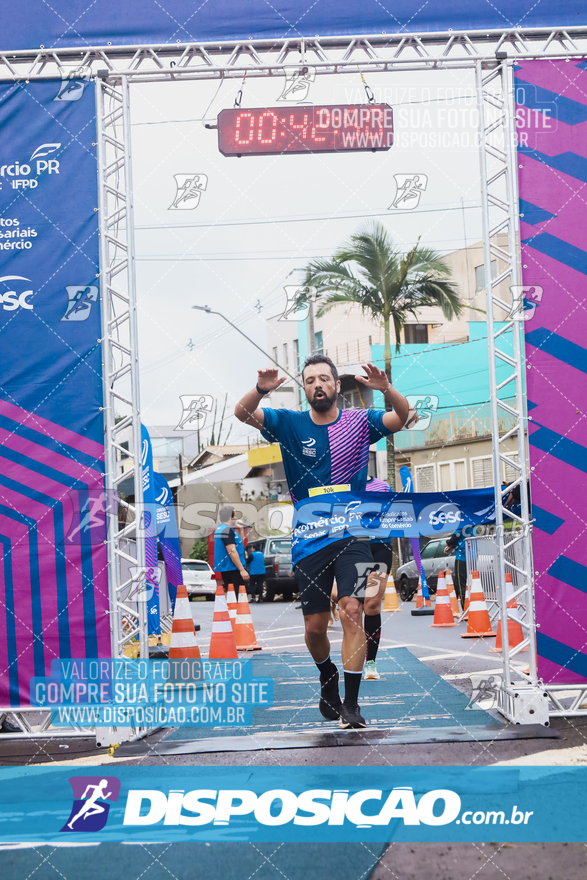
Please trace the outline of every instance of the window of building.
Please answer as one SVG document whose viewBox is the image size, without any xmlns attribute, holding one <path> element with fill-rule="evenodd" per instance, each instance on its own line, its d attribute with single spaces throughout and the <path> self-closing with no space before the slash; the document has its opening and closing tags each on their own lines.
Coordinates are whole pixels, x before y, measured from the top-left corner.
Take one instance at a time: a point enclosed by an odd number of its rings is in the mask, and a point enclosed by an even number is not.
<svg viewBox="0 0 587 880">
<path fill-rule="evenodd" d="M 275 362 L 279 363 L 278 354 L 278 350 L 277 346 L 276 346 L 272 348 L 272 355 Z"/>
<path fill-rule="evenodd" d="M 471 459 L 472 476 L 473 488 L 479 488 L 488 487 L 493 485 L 493 466 L 491 456 Z"/>
<path fill-rule="evenodd" d="M 405 342 L 407 344 L 428 344 L 428 324 L 407 324 L 404 326 Z"/>
<path fill-rule="evenodd" d="M 508 484 L 519 478 L 519 473 L 517 469 L 508 464 L 503 463 L 503 470 L 505 483 Z M 518 463 L 518 452 L 506 452 L 507 457 L 512 461 Z"/>
<path fill-rule="evenodd" d="M 285 369 L 285 370 L 289 370 L 289 365 L 288 344 L 284 342 L 283 347 L 283 365 Z"/>
<path fill-rule="evenodd" d="M 457 460 L 459 461 L 440 462 L 438 465 L 439 479 L 439 491 L 453 491 L 467 488 L 467 481 L 466 460 Z"/>
<path fill-rule="evenodd" d="M 428 465 L 416 466 L 415 470 L 416 486 L 416 492 L 436 492 L 436 485 L 435 468 L 433 464 Z"/>
<path fill-rule="evenodd" d="M 299 352 L 299 343 L 298 339 L 293 339 L 293 348 L 294 366 L 295 370 L 300 371 Z"/>
<path fill-rule="evenodd" d="M 183 453 L 183 438 L 175 438 L 155 437 L 151 439 L 153 454 L 154 458 L 168 456 L 177 456 Z"/>
<path fill-rule="evenodd" d="M 484 264 L 476 267 L 475 271 L 476 289 L 477 291 L 485 289 L 485 268 Z M 497 276 L 497 261 L 493 260 L 491 263 L 491 276 L 494 280 Z"/>
<path fill-rule="evenodd" d="M 357 408 L 371 408 L 373 405 L 373 390 L 358 384 L 354 377 L 344 376 L 341 379 L 341 390 L 339 396 L 339 406 L 344 409 Z"/>
<path fill-rule="evenodd" d="M 323 332 L 319 331 L 314 334 L 315 338 L 315 354 L 324 354 L 323 341 Z"/>
<path fill-rule="evenodd" d="M 377 455 L 376 451 L 369 450 L 368 475 L 374 478 L 378 477 L 377 476 Z"/>
</svg>

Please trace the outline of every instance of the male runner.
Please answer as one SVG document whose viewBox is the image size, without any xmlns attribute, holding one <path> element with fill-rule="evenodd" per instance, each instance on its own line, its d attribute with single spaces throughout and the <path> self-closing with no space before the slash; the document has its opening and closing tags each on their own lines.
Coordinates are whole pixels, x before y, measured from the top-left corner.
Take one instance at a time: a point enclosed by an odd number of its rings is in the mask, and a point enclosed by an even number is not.
<svg viewBox="0 0 587 880">
<path fill-rule="evenodd" d="M 259 369 L 256 388 L 246 394 L 236 406 L 235 415 L 241 421 L 259 429 L 266 440 L 280 443 L 285 473 L 293 502 L 308 498 L 311 489 L 343 485 L 350 490 L 364 490 L 366 485 L 369 446 L 381 438 L 402 428 L 408 416 L 408 402 L 391 384 L 383 371 L 371 364 L 362 365 L 367 375 L 355 377 L 365 386 L 382 392 L 395 411 L 385 412 L 363 409 L 339 410 L 337 404 L 340 383 L 335 365 L 327 356 L 316 355 L 306 359 L 302 372 L 302 383 L 311 410 L 303 412 L 260 408 L 261 399 L 285 382 L 276 369 Z M 359 587 L 359 575 L 373 562 L 368 540 L 347 536 L 303 559 L 296 566 L 296 577 L 304 615 L 306 644 L 319 670 L 321 686 L 320 713 L 328 720 L 340 719 L 341 728 L 361 728 L 367 726 L 358 706 L 358 695 L 365 655 L 365 637 L 362 621 L 364 587 Z M 341 620 L 343 628 L 342 654 L 345 683 L 345 701 L 341 703 L 338 689 L 339 673 L 330 656 L 330 645 L 327 635 L 332 584 L 336 576 Z"/>
</svg>

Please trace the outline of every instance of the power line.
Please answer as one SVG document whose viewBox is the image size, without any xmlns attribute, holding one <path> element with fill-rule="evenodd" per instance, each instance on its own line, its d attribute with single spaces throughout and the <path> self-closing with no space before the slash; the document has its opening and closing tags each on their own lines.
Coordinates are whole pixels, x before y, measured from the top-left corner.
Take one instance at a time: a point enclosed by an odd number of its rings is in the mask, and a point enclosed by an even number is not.
<svg viewBox="0 0 587 880">
<path fill-rule="evenodd" d="M 386 216 L 390 218 L 394 216 L 403 216 L 410 213 L 416 216 L 429 213 L 445 213 L 449 211 L 473 209 L 480 210 L 481 204 L 475 204 L 463 206 L 459 204 L 448 207 L 424 209 L 420 211 L 394 211 L 392 215 L 389 210 L 364 214 L 321 215 L 301 217 L 262 219 L 264 220 L 245 219 L 230 221 L 221 221 L 217 223 L 204 222 L 197 224 L 175 224 L 141 225 L 134 226 L 136 230 L 186 229 L 197 228 L 215 229 L 221 227 L 226 227 L 276 224 L 287 223 L 314 222 L 333 220 L 359 219 Z"/>
</svg>

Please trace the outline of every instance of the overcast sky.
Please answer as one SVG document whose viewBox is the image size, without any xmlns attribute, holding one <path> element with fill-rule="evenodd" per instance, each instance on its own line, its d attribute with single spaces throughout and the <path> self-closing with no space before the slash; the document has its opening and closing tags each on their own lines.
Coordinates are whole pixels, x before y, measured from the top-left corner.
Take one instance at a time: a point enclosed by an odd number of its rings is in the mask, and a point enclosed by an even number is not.
<svg viewBox="0 0 587 880">
<path fill-rule="evenodd" d="M 255 383 L 257 368 L 263 365 L 263 356 L 220 318 L 191 310 L 193 304 L 206 304 L 228 316 L 264 349 L 266 342 L 265 320 L 283 310 L 283 287 L 297 276 L 289 274 L 317 256 L 328 256 L 355 230 L 375 218 L 385 223 L 396 242 L 407 251 L 421 234 L 421 243 L 447 253 L 481 238 L 478 150 L 474 147 L 477 125 L 472 71 L 453 71 L 365 74 L 378 102 L 394 107 L 395 145 L 387 152 L 371 153 L 225 157 L 218 151 L 217 131 L 204 129 L 202 118 L 213 123 L 221 109 L 232 107 L 241 81 L 170 82 L 132 85 L 133 160 L 141 373 L 141 403 L 145 424 L 176 424 L 181 413 L 180 394 L 209 394 L 222 401 L 226 392 L 231 413 L 236 400 Z M 317 76 L 307 100 L 317 104 L 364 103 L 364 91 L 359 74 Z M 396 194 L 395 173 L 418 173 L 428 175 L 427 188 L 415 212 L 388 210 Z M 241 107 L 278 106 L 284 76 L 246 79 Z M 207 174 L 207 186 L 195 210 L 169 210 L 176 193 L 174 174 Z M 249 430 L 236 423 L 230 439 L 242 439 Z"/>
</svg>

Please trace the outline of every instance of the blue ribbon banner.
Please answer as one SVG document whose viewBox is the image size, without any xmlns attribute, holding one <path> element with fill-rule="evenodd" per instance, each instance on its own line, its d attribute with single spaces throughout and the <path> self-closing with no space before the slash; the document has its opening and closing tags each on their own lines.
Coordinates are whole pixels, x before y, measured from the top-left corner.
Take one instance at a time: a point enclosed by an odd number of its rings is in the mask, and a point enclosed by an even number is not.
<svg viewBox="0 0 587 880">
<path fill-rule="evenodd" d="M 343 492 L 313 497 L 296 503 L 292 531 L 292 559 L 294 565 L 332 543 L 348 537 L 380 538 L 431 536 L 495 521 L 494 491 L 492 487 L 443 493 Z"/>
<path fill-rule="evenodd" d="M 358 769 L 347 767 L 138 767 L 118 766 L 114 760 L 109 767 L 57 768 L 53 766 L 0 768 L 0 842 L 95 843 L 103 841 L 150 842 L 196 841 L 227 842 L 299 842 L 466 841 L 586 841 L 585 818 L 587 810 L 587 767 L 362 767 Z"/>
</svg>

